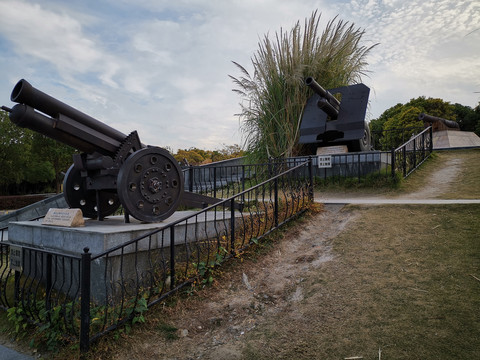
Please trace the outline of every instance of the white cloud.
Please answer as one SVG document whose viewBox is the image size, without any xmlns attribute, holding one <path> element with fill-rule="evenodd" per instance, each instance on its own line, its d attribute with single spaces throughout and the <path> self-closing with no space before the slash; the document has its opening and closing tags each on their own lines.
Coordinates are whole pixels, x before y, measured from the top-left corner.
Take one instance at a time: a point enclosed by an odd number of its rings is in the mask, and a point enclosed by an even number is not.
<svg viewBox="0 0 480 360">
<path fill-rule="evenodd" d="M 366 29 L 367 46 L 379 42 L 369 58 L 373 74 L 364 80 L 372 89 L 371 113 L 374 117 L 396 103 L 421 95 L 440 97 L 449 88 L 447 100 L 473 106 L 478 98 L 472 91 L 479 91 L 480 70 L 478 66 L 480 31 L 472 32 L 480 23 L 479 5 L 477 1 L 417 0 L 357 0 L 353 1 L 313 0 L 187 0 L 175 1 L 143 0 L 112 0 L 105 2 L 90 0 L 59 2 L 55 0 L 0 0 L 0 47 L 0 64 L 7 79 L 0 86 L 0 95 L 5 103 L 16 80 L 24 77 L 35 86 L 126 133 L 137 128 L 143 143 L 180 148 L 196 147 L 213 149 L 240 141 L 239 123 L 234 114 L 239 112 L 239 97 L 231 91 L 234 86 L 227 74 L 239 75 L 231 60 L 237 61 L 251 71 L 250 58 L 258 47 L 258 40 L 267 33 L 273 34 L 281 28 L 289 30 L 294 23 L 307 17 L 316 9 L 323 11 L 321 25 L 339 13 L 339 18 Z"/>
</svg>

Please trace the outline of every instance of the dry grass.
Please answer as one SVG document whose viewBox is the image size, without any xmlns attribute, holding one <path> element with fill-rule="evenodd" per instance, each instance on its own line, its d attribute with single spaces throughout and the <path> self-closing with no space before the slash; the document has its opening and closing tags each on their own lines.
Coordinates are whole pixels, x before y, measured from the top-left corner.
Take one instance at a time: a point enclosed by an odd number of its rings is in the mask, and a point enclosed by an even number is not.
<svg viewBox="0 0 480 360">
<path fill-rule="evenodd" d="M 275 358 L 282 359 L 341 359 L 353 356 L 362 356 L 366 359 L 378 358 L 379 348 L 386 359 L 471 359 L 480 357 L 478 342 L 480 338 L 480 282 L 474 278 L 480 278 L 480 244 L 478 240 L 480 205 L 470 206 L 396 206 L 349 209 L 361 215 L 352 226 L 333 241 L 335 260 L 324 264 L 321 268 L 309 272 L 304 281 L 305 299 L 299 304 L 292 304 L 290 310 L 271 317 L 248 336 L 244 349 L 245 359 L 263 359 Z"/>
</svg>

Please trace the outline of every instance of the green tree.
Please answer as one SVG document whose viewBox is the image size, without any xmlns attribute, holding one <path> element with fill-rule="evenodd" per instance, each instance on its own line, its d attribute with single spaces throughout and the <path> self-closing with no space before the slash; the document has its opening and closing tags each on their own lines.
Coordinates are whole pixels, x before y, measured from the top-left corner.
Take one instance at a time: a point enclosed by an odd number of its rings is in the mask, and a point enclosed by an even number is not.
<svg viewBox="0 0 480 360">
<path fill-rule="evenodd" d="M 457 103 L 454 105 L 455 109 L 456 118 L 461 130 L 474 132 L 480 136 L 480 104 L 474 109 L 468 106 L 465 106 Z"/>
<path fill-rule="evenodd" d="M 419 132 L 418 130 L 423 126 L 423 122 L 418 119 L 418 115 L 423 112 L 422 108 L 411 106 L 403 106 L 401 111 L 392 116 L 385 123 L 383 129 L 383 137 L 381 144 L 384 149 L 390 149 L 398 146 L 406 142 L 413 135 Z M 401 128 L 404 131 L 396 131 Z"/>
<path fill-rule="evenodd" d="M 6 193 L 6 189 L 11 185 L 17 185 L 23 182 L 32 184 L 56 182 L 57 193 L 60 189 L 62 181 L 62 172 L 65 172 L 72 163 L 72 154 L 76 151 L 68 146 L 47 138 L 40 134 L 24 128 L 19 127 L 11 122 L 6 112 L 0 110 L 0 170 L 0 185 L 3 189 L 3 193 Z"/>
<path fill-rule="evenodd" d="M 388 119 L 392 118 L 398 115 L 402 111 L 403 105 L 399 103 L 394 106 L 384 111 L 378 119 L 374 119 L 370 121 L 369 125 L 373 140 L 373 146 L 375 149 L 379 149 L 382 147 L 381 142 L 383 135 L 384 126 Z"/>
<path fill-rule="evenodd" d="M 245 147 L 252 161 L 261 162 L 271 157 L 290 156 L 301 154 L 302 148 L 298 143 L 300 121 L 306 100 L 311 96 L 311 92 L 304 84 L 304 79 L 312 75 L 325 89 L 359 83 L 367 65 L 366 57 L 374 46 L 368 47 L 361 45 L 364 31 L 347 22 L 335 18 L 327 23 L 325 30 L 320 34 L 319 29 L 320 15 L 315 10 L 309 19 L 305 19 L 303 29 L 299 21 L 288 33 L 281 28 L 272 40 L 268 34 L 264 36 L 251 60 L 254 71 L 252 76 L 241 64 L 233 62 L 241 72 L 241 77 L 230 76 L 236 86 L 234 90 L 242 97 L 240 116 L 242 122 L 241 129 L 245 137 Z"/>
<path fill-rule="evenodd" d="M 61 185 L 63 181 L 63 175 L 73 163 L 72 156 L 76 151 L 74 148 L 46 137 L 44 135 L 34 132 L 32 144 L 32 169 L 35 169 L 31 176 L 35 176 L 33 182 L 47 182 L 55 180 L 57 194 L 61 191 Z"/>
<path fill-rule="evenodd" d="M 414 134 L 419 132 L 424 126 L 423 122 L 418 119 L 418 115 L 422 113 L 454 121 L 471 113 L 459 104 L 453 105 L 439 98 L 428 98 L 422 96 L 411 100 L 405 104 L 400 103 L 384 111 L 378 119 L 374 119 L 370 121 L 370 128 L 373 134 L 375 148 L 379 150 L 389 150 L 393 147 L 397 147 L 407 140 Z"/>
<path fill-rule="evenodd" d="M 1 110 L 0 111 L 0 184 L 3 189 L 2 193 L 5 193 L 8 186 L 12 184 L 20 184 L 25 178 L 24 172 L 28 165 L 32 141 L 32 132 L 14 125 L 10 120 L 7 113 Z"/>
</svg>

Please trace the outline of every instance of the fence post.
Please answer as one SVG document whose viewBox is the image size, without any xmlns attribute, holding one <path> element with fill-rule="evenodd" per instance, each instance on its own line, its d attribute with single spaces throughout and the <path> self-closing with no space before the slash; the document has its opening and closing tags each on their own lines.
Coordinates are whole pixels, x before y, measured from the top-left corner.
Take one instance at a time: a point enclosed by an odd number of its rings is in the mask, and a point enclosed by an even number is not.
<svg viewBox="0 0 480 360">
<path fill-rule="evenodd" d="M 215 165 L 213 168 L 213 186 L 213 190 L 214 192 L 213 197 L 216 198 L 217 196 L 217 168 Z"/>
<path fill-rule="evenodd" d="M 189 192 L 193 192 L 193 167 L 191 166 L 189 166 L 188 171 L 189 178 L 188 181 L 188 186 Z"/>
<path fill-rule="evenodd" d="M 360 171 L 361 166 L 361 162 L 360 153 L 359 153 L 357 158 L 358 158 L 357 164 L 358 168 L 358 181 L 360 184 L 361 178 L 361 169 Z"/>
<path fill-rule="evenodd" d="M 85 247 L 81 256 L 81 304 L 80 315 L 81 319 L 80 326 L 80 352 L 87 352 L 89 349 L 90 339 L 90 302 L 91 264 L 91 253 L 89 253 L 89 248 Z"/>
<path fill-rule="evenodd" d="M 279 227 L 278 226 L 278 178 L 275 178 L 274 181 L 274 216 L 275 228 Z"/>
<path fill-rule="evenodd" d="M 393 147 L 391 150 L 391 165 L 392 169 L 391 170 L 392 178 L 394 181 L 395 177 L 395 150 Z"/>
<path fill-rule="evenodd" d="M 235 253 L 235 202 L 233 197 L 230 201 L 230 229 L 231 235 L 230 239 L 231 245 L 231 254 L 234 255 Z"/>
<path fill-rule="evenodd" d="M 175 236 L 175 229 L 174 225 L 169 227 L 170 235 L 170 287 L 172 291 L 175 287 Z"/>
<path fill-rule="evenodd" d="M 311 156 L 309 156 L 308 168 L 309 176 L 309 197 L 311 202 L 315 201 L 314 200 L 314 180 L 313 173 L 313 157 Z"/>
<path fill-rule="evenodd" d="M 430 126 L 429 131 L 430 142 L 429 143 L 429 153 L 431 154 L 433 151 L 433 130 L 432 126 Z"/>
<path fill-rule="evenodd" d="M 415 169 L 417 166 L 417 153 L 416 149 L 417 145 L 417 137 L 414 137 L 413 140 L 413 165 L 412 169 Z"/>
<path fill-rule="evenodd" d="M 20 272 L 15 270 L 14 275 L 14 306 L 17 307 L 19 303 L 20 299 L 20 282 L 21 274 Z"/>
<path fill-rule="evenodd" d="M 245 189 L 245 166 L 244 164 L 240 165 L 242 166 L 242 193 Z"/>
<path fill-rule="evenodd" d="M 407 171 L 406 166 L 407 166 L 406 161 L 406 148 L 404 145 L 402 148 L 403 162 L 402 167 L 403 165 L 403 176 L 405 179 Z"/>
<path fill-rule="evenodd" d="M 50 316 L 51 302 L 52 280 L 52 254 L 47 252 L 46 257 L 46 292 L 45 307 L 47 311 L 47 321 L 50 321 Z"/>
</svg>

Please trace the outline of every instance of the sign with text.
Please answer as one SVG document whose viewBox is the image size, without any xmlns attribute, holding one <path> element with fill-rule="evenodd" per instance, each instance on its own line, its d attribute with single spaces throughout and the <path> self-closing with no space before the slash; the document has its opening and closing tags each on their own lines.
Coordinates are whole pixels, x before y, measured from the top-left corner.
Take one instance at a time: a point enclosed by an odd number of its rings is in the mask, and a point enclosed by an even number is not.
<svg viewBox="0 0 480 360">
<path fill-rule="evenodd" d="M 321 155 L 317 157 L 318 168 L 330 168 L 332 167 L 331 156 L 329 155 Z"/>
<path fill-rule="evenodd" d="M 23 267 L 22 247 L 10 245 L 9 247 L 9 251 L 10 269 L 21 272 Z"/>
<path fill-rule="evenodd" d="M 42 225 L 48 225 L 69 227 L 73 227 L 84 226 L 85 223 L 81 209 L 65 209 L 51 208 L 46 215 L 42 222 Z"/>
</svg>

